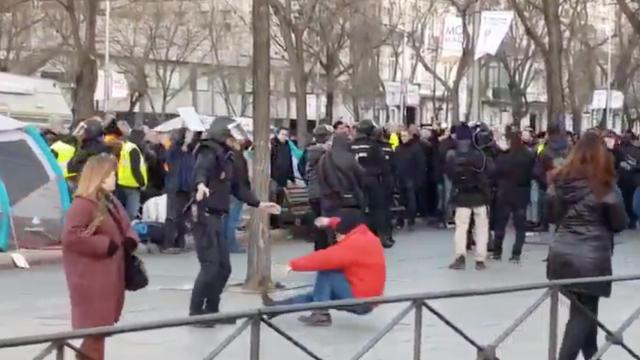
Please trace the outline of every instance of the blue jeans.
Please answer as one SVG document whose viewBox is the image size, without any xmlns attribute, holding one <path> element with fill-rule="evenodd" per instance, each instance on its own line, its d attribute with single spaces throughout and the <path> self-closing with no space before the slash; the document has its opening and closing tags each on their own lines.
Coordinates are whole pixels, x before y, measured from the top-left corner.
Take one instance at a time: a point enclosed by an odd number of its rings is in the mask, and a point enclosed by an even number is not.
<svg viewBox="0 0 640 360">
<path fill-rule="evenodd" d="M 125 208 L 130 220 L 136 219 L 139 213 L 141 204 L 141 193 L 140 189 L 118 187 L 117 192 L 116 192 L 118 200 L 122 203 Z"/>
<path fill-rule="evenodd" d="M 353 298 L 353 294 L 350 285 L 342 271 L 319 271 L 317 275 L 314 287 L 313 292 L 296 296 L 276 302 L 277 305 L 288 305 L 303 304 L 315 302 L 323 302 L 335 300 L 344 300 Z M 356 306 L 340 308 L 338 309 L 360 315 L 368 314 L 372 311 L 372 307 L 368 305 Z"/>
<path fill-rule="evenodd" d="M 224 229 L 225 238 L 227 242 L 230 252 L 238 252 L 241 250 L 240 246 L 237 241 L 236 236 L 236 231 L 239 225 L 242 216 L 242 212 L 244 204 L 240 201 L 235 198 L 236 197 L 231 197 L 231 201 L 228 215 L 225 217 L 223 225 Z"/>
<path fill-rule="evenodd" d="M 637 217 L 640 218 L 640 187 L 638 188 L 636 188 L 636 189 L 633 196 L 633 210 Z"/>
</svg>

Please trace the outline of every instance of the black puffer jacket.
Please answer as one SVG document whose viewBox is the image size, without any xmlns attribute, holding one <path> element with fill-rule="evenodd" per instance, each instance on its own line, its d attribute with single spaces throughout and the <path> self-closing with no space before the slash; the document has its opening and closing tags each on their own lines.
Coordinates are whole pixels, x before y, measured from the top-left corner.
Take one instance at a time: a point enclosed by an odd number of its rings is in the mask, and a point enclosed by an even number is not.
<svg viewBox="0 0 640 360">
<path fill-rule="evenodd" d="M 420 143 L 418 139 L 413 139 L 408 142 L 400 144 L 396 149 L 395 156 L 396 173 L 398 181 L 400 185 L 411 184 L 417 188 L 423 186 L 426 176 L 426 158 Z"/>
<path fill-rule="evenodd" d="M 547 268 L 547 276 L 549 280 L 589 277 L 608 276 L 612 274 L 612 265 L 611 260 L 613 248 L 613 235 L 627 228 L 628 219 L 623 201 L 616 188 L 612 188 L 609 194 L 600 200 L 596 198 L 586 179 L 562 179 L 554 182 L 547 192 L 548 198 L 546 203 L 548 212 L 558 227 L 555 238 L 550 247 Z M 568 287 L 573 291 L 608 297 L 611 293 L 611 283 L 595 283 Z"/>
<path fill-rule="evenodd" d="M 519 208 L 526 207 L 530 199 L 531 183 L 533 179 L 533 170 L 535 162 L 535 156 L 527 147 L 517 150 L 512 149 L 497 156 L 495 170 L 495 179 L 498 185 L 498 200 L 503 204 L 508 204 Z"/>
</svg>

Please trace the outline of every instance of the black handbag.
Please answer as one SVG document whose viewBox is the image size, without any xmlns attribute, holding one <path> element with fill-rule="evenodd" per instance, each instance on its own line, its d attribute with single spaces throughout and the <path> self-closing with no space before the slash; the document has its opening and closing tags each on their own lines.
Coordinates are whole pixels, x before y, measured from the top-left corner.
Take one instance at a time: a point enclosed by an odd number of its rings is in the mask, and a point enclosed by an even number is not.
<svg viewBox="0 0 640 360">
<path fill-rule="evenodd" d="M 127 250 L 125 245 L 123 249 L 125 260 L 125 289 L 129 291 L 137 291 L 146 287 L 149 283 L 148 275 L 143 261 L 138 256 Z M 114 213 L 113 209 L 109 206 L 108 210 L 115 223 L 116 223 L 123 237 L 125 237 L 125 243 L 128 241 L 124 227 L 117 213 Z M 136 242 L 132 238 L 131 241 Z"/>
<path fill-rule="evenodd" d="M 144 262 L 137 256 L 135 254 L 125 251 L 125 286 L 126 290 L 131 291 L 137 291 L 144 288 L 149 285 L 149 280 Z"/>
</svg>

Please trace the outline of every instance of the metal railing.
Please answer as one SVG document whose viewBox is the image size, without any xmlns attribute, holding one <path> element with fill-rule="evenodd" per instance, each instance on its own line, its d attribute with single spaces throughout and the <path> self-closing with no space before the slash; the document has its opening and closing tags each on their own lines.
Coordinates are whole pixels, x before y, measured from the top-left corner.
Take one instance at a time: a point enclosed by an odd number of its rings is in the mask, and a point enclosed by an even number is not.
<svg viewBox="0 0 640 360">
<path fill-rule="evenodd" d="M 640 306 L 615 330 L 609 329 L 575 299 L 570 293 L 562 291 L 567 286 L 591 283 L 631 281 L 640 280 L 640 275 L 632 275 L 577 279 L 467 290 L 456 290 L 381 297 L 368 299 L 357 299 L 298 305 L 281 306 L 243 311 L 152 321 L 39 335 L 0 339 L 0 349 L 44 344 L 48 344 L 33 360 L 39 360 L 55 353 L 57 360 L 63 360 L 66 349 L 85 356 L 80 349 L 68 341 L 89 336 L 112 336 L 120 334 L 186 326 L 201 323 L 213 323 L 225 320 L 245 320 L 203 359 L 207 360 L 214 359 L 246 330 L 250 327 L 250 360 L 259 360 L 262 324 L 269 328 L 313 359 L 319 360 L 324 359 L 272 322 L 273 317 L 286 314 L 317 310 L 342 309 L 355 306 L 410 303 L 349 359 L 361 359 L 366 354 L 398 324 L 413 311 L 414 321 L 413 360 L 422 359 L 422 338 L 424 310 L 432 314 L 463 339 L 477 351 L 477 360 L 498 360 L 497 353 L 498 347 L 543 304 L 549 299 L 550 305 L 549 319 L 548 360 L 557 360 L 559 298 L 561 294 L 574 304 L 595 322 L 606 334 L 606 341 L 591 359 L 598 360 L 614 345 L 622 347 L 633 359 L 640 359 L 639 355 L 624 342 L 623 334 L 640 315 Z M 428 303 L 429 300 L 482 296 L 521 292 L 543 289 L 547 290 L 489 344 L 482 344 L 474 339 L 461 328 Z"/>
</svg>

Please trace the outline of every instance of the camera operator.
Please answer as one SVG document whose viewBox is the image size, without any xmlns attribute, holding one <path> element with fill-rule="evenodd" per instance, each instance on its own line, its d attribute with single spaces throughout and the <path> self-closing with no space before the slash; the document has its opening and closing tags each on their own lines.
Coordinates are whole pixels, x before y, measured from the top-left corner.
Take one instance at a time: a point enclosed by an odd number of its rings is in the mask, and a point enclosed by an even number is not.
<svg viewBox="0 0 640 360">
<path fill-rule="evenodd" d="M 476 270 L 482 270 L 486 269 L 487 248 L 489 235 L 489 226 L 488 209 L 491 199 L 490 176 L 493 166 L 493 161 L 474 145 L 472 130 L 464 123 L 457 127 L 456 132 L 457 148 L 448 152 L 446 159 L 446 172 L 452 183 L 452 192 L 451 197 L 452 203 L 455 207 L 455 219 L 456 227 L 454 239 L 455 243 L 455 253 L 456 257 L 449 269 L 460 270 L 466 268 L 467 232 L 473 215 L 475 222 L 476 256 Z"/>
</svg>

